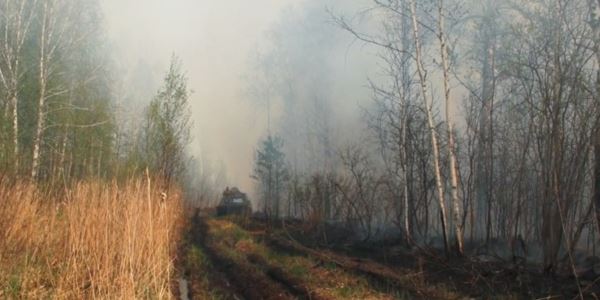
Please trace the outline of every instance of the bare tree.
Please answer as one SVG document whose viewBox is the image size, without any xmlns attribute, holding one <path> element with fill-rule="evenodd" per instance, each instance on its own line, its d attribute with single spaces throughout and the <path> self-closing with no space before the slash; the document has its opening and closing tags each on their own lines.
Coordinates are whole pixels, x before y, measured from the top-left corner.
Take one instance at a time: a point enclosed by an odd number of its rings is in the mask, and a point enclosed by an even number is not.
<svg viewBox="0 0 600 300">
<path fill-rule="evenodd" d="M 597 66 L 600 66 L 600 0 L 588 0 L 588 6 L 590 14 L 589 25 L 592 29 L 593 49 L 595 54 L 597 71 L 596 72 L 596 83 L 595 90 L 591 89 L 594 94 L 596 105 L 600 105 L 600 68 Z M 593 138 L 594 140 L 594 158 L 595 162 L 594 171 L 594 192 L 593 197 L 595 205 L 596 222 L 600 232 L 600 128 L 597 128 Z"/>
<path fill-rule="evenodd" d="M 377 221 L 383 218 L 381 210 L 386 208 L 384 202 L 386 198 L 384 190 L 385 185 L 384 181 L 373 166 L 373 164 L 364 150 L 356 146 L 349 146 L 341 153 L 341 157 L 345 170 L 346 180 L 340 184 L 338 182 L 338 190 L 342 195 L 344 207 L 345 205 L 347 223 L 358 226 L 363 241 L 368 241 L 378 233 Z"/>
<path fill-rule="evenodd" d="M 478 216 L 478 218 L 485 220 L 485 236 L 486 242 L 490 242 L 492 218 L 491 214 L 494 191 L 493 177 L 494 169 L 494 143 L 493 139 L 494 135 L 494 124 L 493 111 L 494 113 L 495 79 L 496 36 L 498 30 L 496 22 L 496 6 L 494 1 L 483 1 L 483 10 L 479 27 L 479 33 L 482 41 L 480 53 L 478 54 L 481 61 L 480 88 L 480 92 L 475 99 L 481 101 L 481 109 L 479 113 L 479 119 L 475 168 L 475 193 Z"/>
<path fill-rule="evenodd" d="M 522 22 L 521 27 L 536 30 L 526 31 L 515 27 L 510 37 L 525 47 L 511 49 L 503 59 L 504 73 L 508 76 L 512 90 L 518 91 L 519 98 L 510 100 L 515 104 L 510 113 L 525 113 L 527 126 L 532 129 L 532 152 L 515 164 L 527 164 L 533 172 L 529 182 L 531 197 L 526 205 L 542 208 L 532 216 L 527 216 L 528 221 L 537 233 L 544 250 L 544 266 L 547 272 L 556 271 L 560 249 L 570 249 L 579 226 L 586 213 L 585 184 L 586 173 L 591 149 L 592 134 L 597 122 L 597 105 L 592 101 L 585 83 L 591 76 L 588 68 L 591 62 L 589 33 L 582 20 L 582 1 L 539 1 L 537 6 L 520 6 L 512 10 L 520 15 Z M 510 200 L 500 207 L 510 213 Z M 500 193 L 498 200 L 509 197 Z M 501 227 L 507 227 L 507 223 L 500 223 Z"/>
<path fill-rule="evenodd" d="M 450 86 L 448 54 L 448 48 L 445 29 L 444 0 L 439 0 L 438 5 L 438 21 L 439 28 L 438 37 L 440 45 L 441 58 L 443 74 L 443 80 L 446 118 L 448 141 L 448 151 L 450 163 L 451 192 L 456 240 L 459 254 L 463 255 L 464 251 L 463 234 L 461 226 L 462 224 L 461 220 L 462 216 L 460 211 L 461 201 L 459 197 L 458 184 L 459 180 L 458 165 L 455 146 L 454 127 L 451 110 L 454 105 L 451 95 Z"/>
<path fill-rule="evenodd" d="M 443 235 L 446 252 L 447 254 L 449 250 L 447 211 L 446 212 L 444 185 L 441 172 L 441 165 L 439 145 L 435 123 L 433 117 L 433 99 L 430 100 L 427 75 L 423 61 L 422 54 L 421 38 L 419 34 L 419 25 L 415 0 L 410 0 L 410 7 L 412 23 L 415 57 L 418 75 L 421 87 L 421 94 L 423 101 L 424 108 L 426 112 L 429 129 L 431 137 L 431 141 L 433 154 L 435 181 L 436 179 L 436 187 L 440 209 Z"/>
</svg>

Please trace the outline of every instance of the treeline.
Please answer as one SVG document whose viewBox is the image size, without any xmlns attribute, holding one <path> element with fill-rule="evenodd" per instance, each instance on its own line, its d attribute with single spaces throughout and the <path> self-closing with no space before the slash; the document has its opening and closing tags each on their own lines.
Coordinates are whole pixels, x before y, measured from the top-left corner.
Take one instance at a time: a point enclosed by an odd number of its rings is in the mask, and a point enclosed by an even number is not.
<svg viewBox="0 0 600 300">
<path fill-rule="evenodd" d="M 178 60 L 174 57 L 161 88 L 145 111 L 143 121 L 132 125 L 143 129 L 134 136 L 127 136 L 128 144 L 123 137 L 128 130 L 119 125 L 116 115 L 117 108 L 114 86 L 120 83 L 106 42 L 99 0 L 1 0 L 0 8 L 0 172 L 12 178 L 27 180 L 63 183 L 85 178 L 129 177 L 149 169 L 154 174 L 159 174 L 168 180 L 182 178 L 185 148 L 189 140 L 190 127 L 186 80 Z"/>
<path fill-rule="evenodd" d="M 258 150 L 255 175 L 261 188 L 264 210 L 272 215 L 300 217 L 318 222 L 340 222 L 349 228 L 354 228 L 367 240 L 392 227 L 398 227 L 407 243 L 426 244 L 431 238 L 442 237 L 445 251 L 463 254 L 466 242 L 484 245 L 500 240 L 510 245 L 522 240 L 528 245 L 539 244 L 545 270 L 552 271 L 576 249 L 593 249 L 597 242 L 600 223 L 600 27 L 599 2 L 594 0 L 477 1 L 455 0 L 424 1 L 404 0 L 375 0 L 369 14 L 376 25 L 365 29 L 351 19 L 332 12 L 330 18 L 344 31 L 363 43 L 379 50 L 380 68 L 386 79 L 369 81 L 374 102 L 365 121 L 370 133 L 349 146 L 331 143 L 335 136 L 308 123 L 306 133 L 326 137 L 313 140 L 330 153 L 337 153 L 316 168 L 306 169 L 292 163 L 278 163 L 288 150 L 270 136 Z"/>
</svg>

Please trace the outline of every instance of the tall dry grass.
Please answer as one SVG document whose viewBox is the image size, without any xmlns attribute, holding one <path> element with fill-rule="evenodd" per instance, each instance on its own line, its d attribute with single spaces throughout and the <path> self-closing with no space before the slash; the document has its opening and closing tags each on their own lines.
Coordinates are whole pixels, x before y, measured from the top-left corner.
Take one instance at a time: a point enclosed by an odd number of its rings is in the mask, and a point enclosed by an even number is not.
<svg viewBox="0 0 600 300">
<path fill-rule="evenodd" d="M 139 179 L 120 185 L 115 182 L 90 182 L 80 183 L 58 196 L 48 196 L 55 194 L 27 184 L 12 185 L 0 183 L 0 298 L 117 299 L 152 298 L 165 299 L 172 298 L 171 287 L 175 267 L 174 262 L 184 223 L 181 193 L 172 189 L 165 200 L 160 189 L 149 180 Z"/>
</svg>

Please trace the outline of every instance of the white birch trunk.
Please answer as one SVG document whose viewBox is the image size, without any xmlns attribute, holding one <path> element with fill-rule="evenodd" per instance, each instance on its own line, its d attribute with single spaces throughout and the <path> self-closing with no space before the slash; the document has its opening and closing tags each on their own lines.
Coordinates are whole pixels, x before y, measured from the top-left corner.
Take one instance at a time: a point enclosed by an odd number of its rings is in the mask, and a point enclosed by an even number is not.
<svg viewBox="0 0 600 300">
<path fill-rule="evenodd" d="M 47 36 L 48 10 L 49 10 L 47 1 L 45 1 L 43 5 L 43 12 L 42 27 L 40 35 L 40 47 L 39 70 L 39 88 L 38 111 L 36 133 L 34 138 L 32 160 L 31 175 L 31 179 L 35 180 L 38 176 L 40 160 L 40 150 L 45 124 L 46 113 L 45 112 L 45 106 L 47 82 L 47 74 L 46 51 Z"/>
<path fill-rule="evenodd" d="M 4 60 L 5 69 L 0 68 L 0 78 L 5 87 L 8 92 L 7 99 L 10 106 L 10 113 L 12 120 L 13 167 L 16 176 L 19 174 L 20 164 L 20 150 L 19 135 L 20 133 L 18 113 L 19 109 L 19 93 L 21 72 L 20 63 L 22 49 L 34 14 L 32 9 L 26 16 L 26 4 L 30 2 L 24 0 L 16 1 L 14 6 L 11 6 L 12 1 L 5 0 L 4 5 L 4 42 L 0 57 Z M 37 1 L 31 1 L 30 5 L 35 6 Z"/>
<path fill-rule="evenodd" d="M 409 191 L 409 171 L 407 149 L 408 147 L 407 132 L 409 124 L 408 119 L 408 106 L 407 104 L 408 98 L 407 94 L 410 89 L 410 83 L 407 83 L 409 79 L 409 73 L 410 71 L 408 65 L 404 65 L 402 72 L 402 84 L 401 86 L 402 90 L 398 95 L 404 95 L 399 111 L 402 112 L 400 117 L 403 121 L 402 132 L 402 145 L 400 145 L 403 164 L 404 181 L 403 184 L 405 214 L 404 219 L 407 242 L 411 243 L 412 242 L 410 210 Z M 410 42 L 409 38 L 410 34 L 408 16 L 402 16 L 402 44 L 407 46 Z M 410 59 L 410 54 L 406 51 L 402 55 L 403 64 Z M 407 1 L 402 1 L 402 10 L 408 10 Z"/>
<path fill-rule="evenodd" d="M 417 71 L 420 81 L 422 95 L 427 117 L 428 125 L 431 136 L 432 149 L 434 162 L 434 170 L 436 182 L 436 186 L 441 214 L 443 235 L 446 253 L 448 254 L 449 248 L 447 226 L 447 216 L 445 204 L 444 190 L 441 173 L 439 148 L 432 110 L 432 98 L 430 102 L 427 83 L 427 77 L 422 58 L 421 46 L 419 34 L 415 0 L 410 0 L 410 7 L 412 19 L 412 24 L 416 59 Z"/>
<path fill-rule="evenodd" d="M 438 5 L 439 15 L 439 31 L 438 36 L 440 44 L 441 58 L 443 70 L 444 93 L 448 140 L 448 152 L 450 160 L 451 191 L 454 223 L 458 252 L 460 255 L 464 255 L 463 240 L 463 235 L 461 225 L 461 217 L 460 200 L 458 192 L 458 169 L 457 162 L 453 129 L 453 121 L 450 109 L 453 104 L 454 104 L 451 97 L 449 83 L 449 73 L 448 52 L 445 35 L 443 8 L 443 0 L 440 0 Z"/>
<path fill-rule="evenodd" d="M 402 134 L 403 146 L 401 147 L 403 163 L 404 179 L 403 187 L 404 191 L 404 199 L 405 215 L 404 222 L 406 234 L 407 241 L 412 241 L 410 221 L 409 189 L 408 188 L 408 176 L 407 151 L 406 149 L 407 145 L 407 128 L 408 124 L 407 119 L 405 116 L 402 130 Z"/>
</svg>

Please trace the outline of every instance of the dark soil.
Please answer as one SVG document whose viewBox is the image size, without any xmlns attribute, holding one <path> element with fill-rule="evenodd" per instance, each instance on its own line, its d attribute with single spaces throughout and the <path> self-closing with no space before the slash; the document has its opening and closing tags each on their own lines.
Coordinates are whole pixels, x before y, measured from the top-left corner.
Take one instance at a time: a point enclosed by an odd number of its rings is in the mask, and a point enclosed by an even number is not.
<svg viewBox="0 0 600 300">
<path fill-rule="evenodd" d="M 334 244 L 321 244 L 294 226 L 281 228 L 269 227 L 260 222 L 243 223 L 255 240 L 262 240 L 271 248 L 283 254 L 300 255 L 314 259 L 320 266 L 333 265 L 346 271 L 368 278 L 374 288 L 380 291 L 401 291 L 410 298 L 425 299 L 577 299 L 580 292 L 573 276 L 546 275 L 534 267 L 511 262 L 495 261 L 482 261 L 469 257 L 456 257 L 448 258 L 438 251 L 426 248 L 409 250 L 398 243 L 378 243 L 346 245 Z M 198 216 L 193 218 L 190 232 L 192 244 L 201 247 L 212 263 L 214 270 L 210 270 L 210 285 L 217 288 L 226 299 L 328 299 L 311 290 L 302 280 L 293 276 L 280 267 L 273 264 L 260 255 L 248 254 L 233 258 L 221 253 L 219 244 L 211 240 L 206 223 L 202 217 Z M 585 299 L 597 299 L 600 294 L 600 280 L 585 281 L 581 280 L 581 291 Z M 194 274 L 189 274 L 191 270 L 186 270 L 191 281 L 192 299 L 194 287 Z"/>
<path fill-rule="evenodd" d="M 367 257 L 383 264 L 397 268 L 423 269 L 426 282 L 444 282 L 449 286 L 473 298 L 486 299 L 503 295 L 521 299 L 576 299 L 580 298 L 579 290 L 576 279 L 567 271 L 563 275 L 551 274 L 544 274 L 540 267 L 500 260 L 487 262 L 479 261 L 473 257 L 454 257 L 447 259 L 441 252 L 430 249 L 421 249 L 411 253 L 407 251 L 386 251 L 393 246 L 386 247 L 367 245 L 363 245 L 343 249 L 337 248 L 335 251 L 358 257 Z M 579 280 L 584 298 L 597 299 L 600 294 L 600 281 L 593 281 Z"/>
<path fill-rule="evenodd" d="M 427 299 L 448 299 L 450 295 L 429 286 L 425 285 L 420 274 L 412 272 L 403 274 L 391 268 L 371 260 L 348 256 L 327 250 L 315 250 L 304 246 L 296 242 L 283 238 L 275 236 L 271 236 L 268 241 L 271 246 L 286 251 L 306 255 L 312 257 L 325 263 L 332 263 L 345 270 L 362 275 L 364 275 L 378 282 L 380 286 L 394 287 L 397 289 L 410 292 L 414 298 Z M 462 297 L 452 296 L 449 298 L 460 298 Z"/>
<path fill-rule="evenodd" d="M 580 294 L 576 279 L 566 271 L 563 275 L 552 275 L 544 274 L 541 269 L 534 266 L 502 261 L 482 262 L 470 257 L 453 257 L 448 259 L 439 250 L 423 248 L 410 251 L 404 246 L 397 242 L 386 243 L 352 244 L 343 247 L 338 244 L 324 244 L 308 237 L 312 236 L 306 233 L 302 227 L 287 227 L 285 233 L 273 236 L 269 240 L 274 246 L 311 255 L 320 259 L 332 261 L 344 268 L 366 274 L 380 281 L 399 285 L 413 293 L 415 297 L 430 299 L 447 297 L 438 293 L 433 289 L 427 289 L 432 284 L 443 284 L 451 291 L 466 298 L 485 299 L 503 297 L 522 299 L 578 299 Z M 587 299 L 600 299 L 600 277 L 595 280 L 580 280 L 582 295 Z M 413 285 L 406 286 L 406 279 L 411 276 Z M 293 237 L 293 242 L 287 237 Z"/>
<path fill-rule="evenodd" d="M 300 279 L 296 278 L 285 271 L 281 268 L 274 266 L 270 264 L 263 258 L 257 255 L 248 255 L 248 260 L 253 263 L 262 268 L 266 273 L 269 276 L 273 279 L 282 284 L 295 296 L 302 299 L 327 300 L 328 298 L 319 295 L 304 285 Z"/>
</svg>

